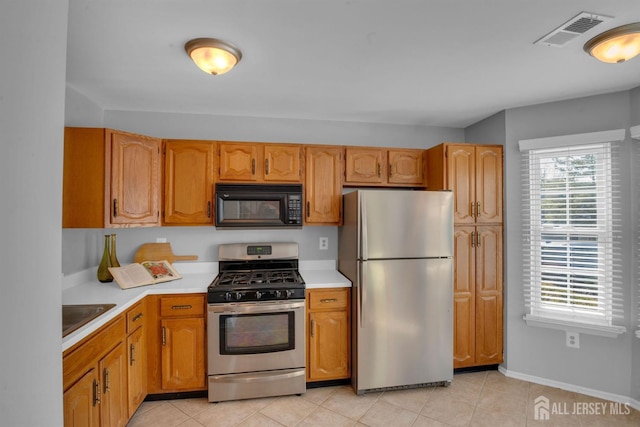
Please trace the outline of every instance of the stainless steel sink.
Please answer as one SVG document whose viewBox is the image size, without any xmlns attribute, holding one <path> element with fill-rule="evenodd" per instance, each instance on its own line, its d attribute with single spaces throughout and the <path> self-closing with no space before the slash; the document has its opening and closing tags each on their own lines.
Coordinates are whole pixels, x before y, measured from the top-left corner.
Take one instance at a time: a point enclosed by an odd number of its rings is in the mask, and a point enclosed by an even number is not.
<svg viewBox="0 0 640 427">
<path fill-rule="evenodd" d="M 85 304 L 81 305 L 62 305 L 62 329 L 63 337 L 67 335 L 86 324 L 92 320 L 103 314 L 115 306 L 115 304 Z"/>
</svg>

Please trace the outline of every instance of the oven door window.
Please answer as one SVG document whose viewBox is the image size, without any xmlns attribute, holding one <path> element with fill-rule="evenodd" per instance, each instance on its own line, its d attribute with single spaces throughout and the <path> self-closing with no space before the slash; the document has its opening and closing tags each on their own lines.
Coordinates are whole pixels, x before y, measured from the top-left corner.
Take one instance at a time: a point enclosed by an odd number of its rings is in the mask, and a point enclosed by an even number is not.
<svg viewBox="0 0 640 427">
<path fill-rule="evenodd" d="M 295 328 L 294 324 L 295 312 L 280 312 L 276 313 L 245 314 L 237 315 L 220 315 L 220 353 L 224 355 L 238 355 L 277 352 L 295 349 Z"/>
</svg>

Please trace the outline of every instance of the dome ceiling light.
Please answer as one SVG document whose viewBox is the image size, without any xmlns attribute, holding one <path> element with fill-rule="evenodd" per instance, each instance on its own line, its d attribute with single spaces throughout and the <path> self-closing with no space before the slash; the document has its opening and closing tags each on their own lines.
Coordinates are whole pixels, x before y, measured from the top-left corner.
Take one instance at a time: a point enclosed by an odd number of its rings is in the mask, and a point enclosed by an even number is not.
<svg viewBox="0 0 640 427">
<path fill-rule="evenodd" d="M 185 51 L 200 69 L 209 74 L 216 75 L 221 75 L 231 70 L 242 58 L 242 54 L 238 48 L 227 42 L 218 39 L 210 38 L 199 38 L 188 41 L 185 45 Z"/>
<path fill-rule="evenodd" d="M 625 25 L 608 30 L 588 41 L 584 46 L 584 51 L 602 62 L 611 63 L 619 63 L 627 61 L 637 56 L 640 52 L 640 23 L 634 23 Z"/>
</svg>

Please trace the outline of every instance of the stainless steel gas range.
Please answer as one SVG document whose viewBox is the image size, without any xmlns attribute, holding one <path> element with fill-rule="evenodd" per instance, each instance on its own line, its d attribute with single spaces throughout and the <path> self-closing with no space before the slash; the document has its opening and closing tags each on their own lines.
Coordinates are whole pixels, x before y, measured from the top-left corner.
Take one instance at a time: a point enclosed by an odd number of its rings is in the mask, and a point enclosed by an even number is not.
<svg viewBox="0 0 640 427">
<path fill-rule="evenodd" d="M 305 284 L 298 270 L 298 243 L 266 243 L 262 244 L 220 244 L 219 249 L 219 273 L 208 289 L 208 400 L 212 402 L 302 393 L 306 392 L 305 367 Z"/>
</svg>

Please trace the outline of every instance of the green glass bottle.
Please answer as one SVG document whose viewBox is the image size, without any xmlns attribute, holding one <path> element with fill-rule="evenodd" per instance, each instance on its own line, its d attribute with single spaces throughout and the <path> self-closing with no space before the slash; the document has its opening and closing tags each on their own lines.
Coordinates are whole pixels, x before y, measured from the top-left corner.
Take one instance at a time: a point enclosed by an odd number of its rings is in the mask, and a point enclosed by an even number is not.
<svg viewBox="0 0 640 427">
<path fill-rule="evenodd" d="M 105 235 L 105 239 L 103 255 L 99 265 L 97 273 L 97 277 L 99 281 L 104 283 L 113 281 L 113 277 L 107 268 L 111 266 L 110 257 L 110 235 Z"/>
</svg>

